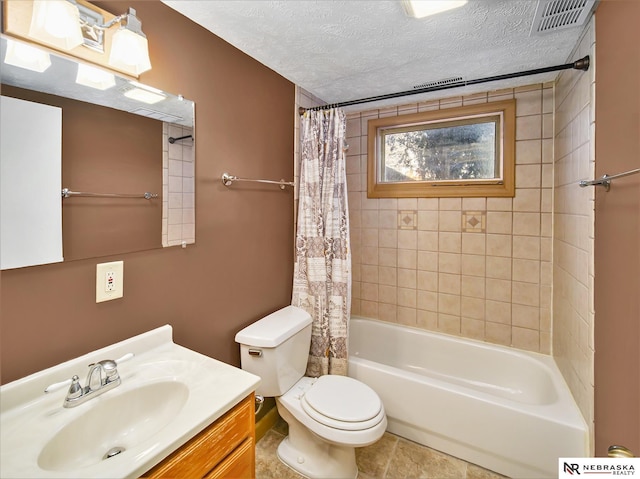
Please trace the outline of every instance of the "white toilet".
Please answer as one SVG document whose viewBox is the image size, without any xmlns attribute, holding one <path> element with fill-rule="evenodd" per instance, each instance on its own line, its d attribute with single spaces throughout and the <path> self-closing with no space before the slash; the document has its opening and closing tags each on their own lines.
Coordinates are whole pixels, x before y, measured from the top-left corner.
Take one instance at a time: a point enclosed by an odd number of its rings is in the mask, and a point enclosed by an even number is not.
<svg viewBox="0 0 640 479">
<path fill-rule="evenodd" d="M 365 384 L 349 377 L 330 375 L 314 378 L 304 377 L 310 348 L 312 320 L 307 312 L 294 306 L 288 306 L 267 316 L 243 329 L 234 338 L 241 346 L 241 368 L 262 377 L 256 393 L 268 397 L 275 397 L 279 414 L 289 425 L 289 434 L 278 447 L 278 456 L 286 464 L 299 473 L 312 479 L 339 478 L 356 478 L 358 473 L 355 457 L 355 448 L 372 444 L 382 437 L 388 423 L 381 400 L 375 392 Z"/>
</svg>

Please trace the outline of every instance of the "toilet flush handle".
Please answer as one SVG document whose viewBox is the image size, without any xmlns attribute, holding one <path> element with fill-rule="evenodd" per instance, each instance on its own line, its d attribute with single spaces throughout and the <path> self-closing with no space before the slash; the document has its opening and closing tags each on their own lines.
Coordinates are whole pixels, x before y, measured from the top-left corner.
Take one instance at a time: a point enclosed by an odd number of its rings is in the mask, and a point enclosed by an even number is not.
<svg viewBox="0 0 640 479">
<path fill-rule="evenodd" d="M 263 353 L 262 350 L 258 349 L 250 349 L 249 348 L 248 353 L 250 356 L 261 357 Z"/>
</svg>

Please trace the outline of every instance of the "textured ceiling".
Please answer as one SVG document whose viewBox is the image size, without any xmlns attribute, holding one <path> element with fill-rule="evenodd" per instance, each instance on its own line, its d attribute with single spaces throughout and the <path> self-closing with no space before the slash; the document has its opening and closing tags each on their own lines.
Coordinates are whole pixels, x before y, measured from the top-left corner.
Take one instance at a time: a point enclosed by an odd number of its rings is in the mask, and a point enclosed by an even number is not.
<svg viewBox="0 0 640 479">
<path fill-rule="evenodd" d="M 214 0 L 162 0 L 167 4 L 288 79 L 322 99 L 331 103 L 408 90 L 419 84 L 454 77 L 470 80 L 566 63 L 576 59 L 569 58 L 582 30 L 580 26 L 536 36 L 529 36 L 537 5 L 536 0 L 471 0 L 463 7 L 422 19 L 408 18 L 399 1 L 313 0 Z M 449 96 L 553 80 L 557 73 L 548 74 L 508 81 L 508 85 L 497 82 L 447 91 L 444 95 Z M 443 92 L 419 95 L 416 99 L 443 96 Z"/>
</svg>

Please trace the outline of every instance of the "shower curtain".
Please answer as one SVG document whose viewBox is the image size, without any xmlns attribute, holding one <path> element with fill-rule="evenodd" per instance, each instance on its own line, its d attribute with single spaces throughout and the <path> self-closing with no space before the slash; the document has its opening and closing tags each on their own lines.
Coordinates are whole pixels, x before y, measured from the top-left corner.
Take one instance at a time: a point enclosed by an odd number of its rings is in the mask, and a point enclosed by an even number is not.
<svg viewBox="0 0 640 479">
<path fill-rule="evenodd" d="M 299 198 L 293 285 L 292 304 L 306 310 L 313 317 L 311 345 L 306 375 L 314 377 L 329 374 L 347 375 L 347 339 L 351 297 L 351 261 L 345 163 L 345 141 L 346 121 L 344 111 L 335 109 L 305 112 L 302 117 L 300 130 L 301 154 Z"/>
</svg>

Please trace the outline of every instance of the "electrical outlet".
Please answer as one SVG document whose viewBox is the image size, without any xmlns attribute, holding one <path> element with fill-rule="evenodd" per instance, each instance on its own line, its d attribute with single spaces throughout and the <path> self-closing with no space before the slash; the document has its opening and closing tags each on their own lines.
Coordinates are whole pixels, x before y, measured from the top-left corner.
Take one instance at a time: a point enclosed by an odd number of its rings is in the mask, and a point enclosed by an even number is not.
<svg viewBox="0 0 640 479">
<path fill-rule="evenodd" d="M 117 286 L 116 281 L 116 275 L 114 271 L 108 271 L 105 275 L 105 292 L 115 291 Z"/>
<path fill-rule="evenodd" d="M 96 301 L 97 303 L 111 300 L 123 297 L 123 261 L 118 261 L 114 262 L 98 264 L 96 268 Z"/>
</svg>

